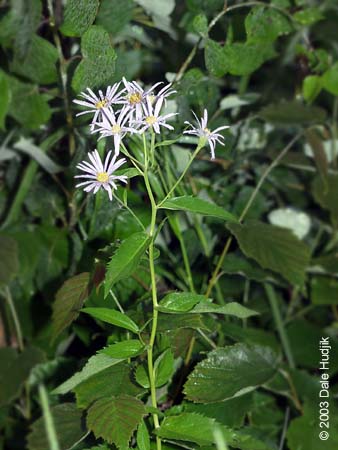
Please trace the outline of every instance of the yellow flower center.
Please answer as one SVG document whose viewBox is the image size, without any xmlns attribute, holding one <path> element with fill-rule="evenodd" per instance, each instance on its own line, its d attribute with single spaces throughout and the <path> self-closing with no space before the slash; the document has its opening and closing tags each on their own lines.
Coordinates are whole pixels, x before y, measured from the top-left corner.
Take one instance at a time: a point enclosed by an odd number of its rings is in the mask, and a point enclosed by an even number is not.
<svg viewBox="0 0 338 450">
<path fill-rule="evenodd" d="M 210 129 L 206 128 L 203 130 L 206 136 L 209 136 L 211 133 Z"/>
<path fill-rule="evenodd" d="M 128 97 L 127 97 L 130 104 L 134 105 L 142 102 L 142 96 L 141 94 L 137 92 L 133 92 L 133 93 L 128 95 Z"/>
<path fill-rule="evenodd" d="M 149 97 L 148 98 L 151 104 L 153 104 L 155 100 L 156 96 L 155 98 L 155 95 L 151 94 L 147 96 Z"/>
<path fill-rule="evenodd" d="M 106 172 L 99 172 L 96 177 L 98 182 L 104 183 L 108 182 L 109 178 L 109 174 Z"/>
<path fill-rule="evenodd" d="M 121 127 L 117 124 L 116 124 L 111 127 L 111 131 L 115 134 L 116 132 L 116 134 L 120 133 L 121 129 Z"/>
<path fill-rule="evenodd" d="M 97 109 L 101 109 L 105 107 L 106 106 L 108 102 L 107 103 L 107 99 L 104 99 L 100 101 L 95 104 L 95 106 Z"/>
<path fill-rule="evenodd" d="M 157 122 L 157 118 L 154 116 L 150 116 L 146 117 L 145 121 L 150 125 L 152 125 Z"/>
</svg>

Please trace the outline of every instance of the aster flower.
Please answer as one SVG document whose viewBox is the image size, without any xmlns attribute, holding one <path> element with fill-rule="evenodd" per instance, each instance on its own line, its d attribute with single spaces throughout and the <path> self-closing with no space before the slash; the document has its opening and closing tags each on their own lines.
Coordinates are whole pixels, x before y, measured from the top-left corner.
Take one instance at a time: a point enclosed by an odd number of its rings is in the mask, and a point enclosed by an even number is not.
<svg viewBox="0 0 338 450">
<path fill-rule="evenodd" d="M 152 93 L 149 94 L 148 97 L 150 100 L 152 104 L 158 101 L 160 97 L 163 97 L 166 105 L 166 98 L 173 94 L 177 92 L 176 90 L 170 89 L 172 85 L 172 83 L 169 83 L 160 90 L 156 95 Z"/>
<path fill-rule="evenodd" d="M 129 82 L 123 77 L 122 81 L 125 87 L 126 93 L 125 101 L 135 113 L 135 120 L 141 120 L 143 113 L 142 108 L 142 104 L 146 103 L 147 99 L 152 93 L 156 87 L 163 83 L 161 82 L 155 83 L 153 86 L 146 90 L 145 90 L 135 81 Z"/>
<path fill-rule="evenodd" d="M 116 180 L 127 184 L 127 177 L 122 175 L 120 176 L 114 175 L 115 171 L 126 162 L 126 158 L 116 160 L 117 156 L 116 154 L 110 159 L 112 153 L 111 149 L 108 153 L 103 164 L 97 149 L 92 152 L 88 152 L 88 156 L 91 162 L 83 161 L 76 166 L 79 169 L 86 174 L 84 174 L 75 176 L 75 178 L 84 178 L 88 180 L 75 185 L 78 187 L 82 187 L 85 192 L 93 191 L 95 195 L 101 187 L 106 190 L 111 201 L 112 199 L 112 190 L 118 189 L 117 188 Z"/>
<path fill-rule="evenodd" d="M 225 129 L 229 128 L 229 126 L 222 126 L 212 131 L 207 127 L 208 117 L 208 113 L 205 108 L 203 116 L 200 121 L 194 112 L 193 113 L 195 117 L 198 127 L 193 126 L 190 122 L 186 121 L 183 123 L 190 125 L 193 129 L 184 131 L 183 134 L 190 134 L 195 135 L 201 138 L 202 137 L 206 138 L 211 150 L 211 160 L 215 159 L 215 148 L 216 142 L 224 146 L 225 145 L 223 141 L 224 137 L 220 134 L 218 132 Z"/>
<path fill-rule="evenodd" d="M 113 136 L 114 142 L 114 146 L 115 154 L 118 155 L 121 142 L 123 138 L 127 132 L 136 133 L 137 129 L 127 125 L 130 120 L 130 117 L 132 113 L 129 106 L 125 105 L 120 111 L 118 116 L 111 110 L 105 111 L 102 115 L 102 122 L 97 122 L 93 125 L 97 125 L 97 128 L 92 130 L 92 134 L 98 132 L 101 134 L 100 139 L 104 137 Z"/>
<path fill-rule="evenodd" d="M 121 97 L 124 91 L 124 89 L 118 93 L 118 90 L 120 83 L 116 83 L 112 86 L 108 86 L 105 95 L 100 89 L 97 96 L 90 88 L 87 88 L 88 93 L 84 92 L 80 92 L 80 96 L 84 98 L 84 100 L 73 100 L 74 103 L 78 104 L 87 108 L 89 108 L 85 110 L 75 115 L 80 116 L 84 114 L 95 113 L 92 121 L 92 125 L 102 116 L 102 112 L 110 110 L 113 103 L 123 103 Z"/>
<path fill-rule="evenodd" d="M 160 133 L 160 125 L 173 131 L 174 127 L 166 123 L 167 119 L 174 116 L 179 113 L 170 113 L 163 116 L 160 115 L 160 111 L 165 97 L 160 97 L 153 106 L 149 98 L 147 98 L 146 105 L 143 105 L 144 115 L 143 119 L 139 121 L 134 121 L 135 123 L 140 125 L 141 127 L 139 131 L 141 133 L 148 129 L 148 128 L 152 127 L 155 133 Z"/>
</svg>

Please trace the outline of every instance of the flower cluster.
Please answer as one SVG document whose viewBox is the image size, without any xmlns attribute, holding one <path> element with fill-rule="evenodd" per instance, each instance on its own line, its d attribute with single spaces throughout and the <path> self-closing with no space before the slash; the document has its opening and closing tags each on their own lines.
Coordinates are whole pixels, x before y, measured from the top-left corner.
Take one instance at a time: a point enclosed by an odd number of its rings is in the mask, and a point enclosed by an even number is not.
<svg viewBox="0 0 338 450">
<path fill-rule="evenodd" d="M 111 201 L 113 189 L 117 189 L 116 181 L 127 182 L 127 177 L 122 175 L 118 176 L 113 173 L 126 162 L 124 158 L 117 160 L 123 139 L 128 134 L 140 134 L 149 129 L 158 135 L 163 127 L 173 131 L 174 127 L 166 122 L 178 113 L 161 114 L 162 107 L 166 104 L 166 99 L 176 92 L 171 88 L 171 84 L 166 85 L 155 94 L 155 90 L 163 83 L 157 83 L 145 91 L 136 81 L 129 82 L 123 77 L 122 82 L 116 83 L 112 86 L 108 86 L 105 93 L 100 90 L 97 95 L 89 88 L 79 95 L 83 98 L 74 100 L 77 105 L 87 108 L 76 115 L 93 114 L 90 129 L 92 134 L 99 134 L 99 139 L 112 136 L 114 146 L 114 156 L 110 149 L 103 163 L 97 150 L 88 154 L 91 163 L 84 161 L 76 166 L 85 174 L 76 176 L 79 178 L 84 178 L 88 180 L 80 183 L 75 187 L 82 187 L 87 192 L 92 191 L 96 193 L 101 187 L 107 191 Z M 229 127 L 224 125 L 213 131 L 207 128 L 208 116 L 206 108 L 200 121 L 195 114 L 197 126 L 184 122 L 192 128 L 182 133 L 195 135 L 206 140 L 211 150 L 211 159 L 215 158 L 215 146 L 217 142 L 223 145 L 223 136 L 217 132 Z"/>
</svg>

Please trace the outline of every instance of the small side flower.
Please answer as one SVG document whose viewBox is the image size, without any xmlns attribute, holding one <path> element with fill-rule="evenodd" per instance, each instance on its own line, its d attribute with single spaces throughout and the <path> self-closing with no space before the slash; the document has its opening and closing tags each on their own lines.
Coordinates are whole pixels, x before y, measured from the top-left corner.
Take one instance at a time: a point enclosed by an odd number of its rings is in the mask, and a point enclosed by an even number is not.
<svg viewBox="0 0 338 450">
<path fill-rule="evenodd" d="M 143 105 L 144 115 L 142 120 L 137 120 L 133 122 L 141 127 L 139 131 L 141 133 L 148 129 L 152 127 L 155 133 L 160 133 L 160 126 L 173 130 L 174 127 L 166 123 L 167 119 L 174 116 L 179 113 L 173 113 L 167 114 L 163 116 L 160 115 L 160 111 L 164 100 L 164 96 L 161 96 L 154 105 L 150 102 L 152 101 L 147 97 L 146 105 Z"/>
<path fill-rule="evenodd" d="M 184 123 L 189 125 L 192 128 L 183 132 L 183 134 L 190 134 L 195 135 L 201 138 L 204 137 L 207 141 L 210 147 L 211 153 L 211 160 L 215 159 L 215 148 L 216 142 L 224 146 L 225 145 L 223 141 L 224 137 L 218 132 L 229 128 L 229 126 L 222 126 L 212 131 L 207 127 L 208 117 L 208 113 L 206 109 L 204 109 L 203 117 L 199 120 L 194 112 L 193 113 L 196 120 L 197 126 L 192 125 L 190 122 L 186 121 Z"/>
<path fill-rule="evenodd" d="M 125 183 L 127 183 L 127 177 L 122 175 L 118 176 L 113 173 L 126 162 L 125 158 L 117 160 L 117 155 L 116 154 L 111 158 L 112 150 L 109 151 L 103 163 L 97 150 L 92 151 L 94 152 L 89 152 L 88 155 L 90 162 L 83 161 L 77 165 L 77 168 L 85 174 L 75 176 L 75 178 L 83 178 L 88 180 L 75 185 L 78 187 L 82 187 L 85 192 L 93 191 L 95 195 L 101 188 L 107 191 L 110 201 L 113 197 L 112 192 L 118 187 L 116 183 L 118 181 Z"/>
</svg>

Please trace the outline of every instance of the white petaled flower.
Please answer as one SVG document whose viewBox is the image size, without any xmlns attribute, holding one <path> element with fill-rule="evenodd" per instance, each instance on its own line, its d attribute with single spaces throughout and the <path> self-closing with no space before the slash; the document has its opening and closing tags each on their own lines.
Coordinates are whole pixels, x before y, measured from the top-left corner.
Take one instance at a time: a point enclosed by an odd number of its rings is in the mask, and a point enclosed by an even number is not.
<svg viewBox="0 0 338 450">
<path fill-rule="evenodd" d="M 102 122 L 96 122 L 95 124 L 97 127 L 90 132 L 95 133 L 99 132 L 101 135 L 99 139 L 104 137 L 113 136 L 114 142 L 114 146 L 115 154 L 118 155 L 119 153 L 120 145 L 123 138 L 127 132 L 136 133 L 137 129 L 127 125 L 130 119 L 131 112 L 129 106 L 126 105 L 122 108 L 117 117 L 113 110 L 105 111 L 102 115 Z"/>
<path fill-rule="evenodd" d="M 114 172 L 126 162 L 125 157 L 116 161 L 117 155 L 115 154 L 111 159 L 112 150 L 109 151 L 103 163 L 97 150 L 87 153 L 91 163 L 83 161 L 76 166 L 81 171 L 85 172 L 85 174 L 75 176 L 75 178 L 84 178 L 88 180 L 75 185 L 78 187 L 82 187 L 85 192 L 93 191 L 95 195 L 101 187 L 106 190 L 111 201 L 113 197 L 112 193 L 117 187 L 116 180 L 127 184 L 127 176 L 119 175 L 121 176 L 114 175 Z"/>
<path fill-rule="evenodd" d="M 149 128 L 153 128 L 155 133 L 160 133 L 160 125 L 171 130 L 174 130 L 174 127 L 166 123 L 167 119 L 174 116 L 179 113 L 170 113 L 163 116 L 160 115 L 160 111 L 165 97 L 160 97 L 154 105 L 152 104 L 150 99 L 148 97 L 147 100 L 146 105 L 143 105 L 144 115 L 142 120 L 138 121 L 133 121 L 137 124 L 141 126 L 139 133 L 143 132 Z"/>
<path fill-rule="evenodd" d="M 183 134 L 190 134 L 195 135 L 201 138 L 202 137 L 206 138 L 211 150 L 211 160 L 215 159 L 215 148 L 216 142 L 224 146 L 225 145 L 223 141 L 224 137 L 220 134 L 218 132 L 225 129 L 229 128 L 229 126 L 225 126 L 219 127 L 212 131 L 207 127 L 208 117 L 208 113 L 206 109 L 204 109 L 203 117 L 199 120 L 194 112 L 193 113 L 195 117 L 198 127 L 193 126 L 190 122 L 186 121 L 183 123 L 190 125 L 193 129 L 184 131 Z"/>
<path fill-rule="evenodd" d="M 145 90 L 135 81 L 129 82 L 123 77 L 122 81 L 124 85 L 127 92 L 125 98 L 125 102 L 130 106 L 131 110 L 135 112 L 135 120 L 141 120 L 143 115 L 142 104 L 144 104 L 153 91 L 158 85 L 163 84 L 160 82 L 156 83 L 149 89 Z"/>
<path fill-rule="evenodd" d="M 149 94 L 148 97 L 150 100 L 152 104 L 159 100 L 159 98 L 163 97 L 165 101 L 165 105 L 166 103 L 166 98 L 173 94 L 177 92 L 176 90 L 170 89 L 172 85 L 172 83 L 169 83 L 169 84 L 163 87 L 156 95 L 152 93 Z"/>
<path fill-rule="evenodd" d="M 105 95 L 100 89 L 97 96 L 90 88 L 87 88 L 88 93 L 82 91 L 79 95 L 85 99 L 83 100 L 73 100 L 74 103 L 78 104 L 87 108 L 89 108 L 85 110 L 75 115 L 80 116 L 84 114 L 95 113 L 92 121 L 92 125 L 102 116 L 102 112 L 110 110 L 112 104 L 118 104 L 123 103 L 122 96 L 124 92 L 124 88 L 122 91 L 118 92 L 119 87 L 121 83 L 116 83 L 112 86 L 108 86 Z"/>
</svg>

